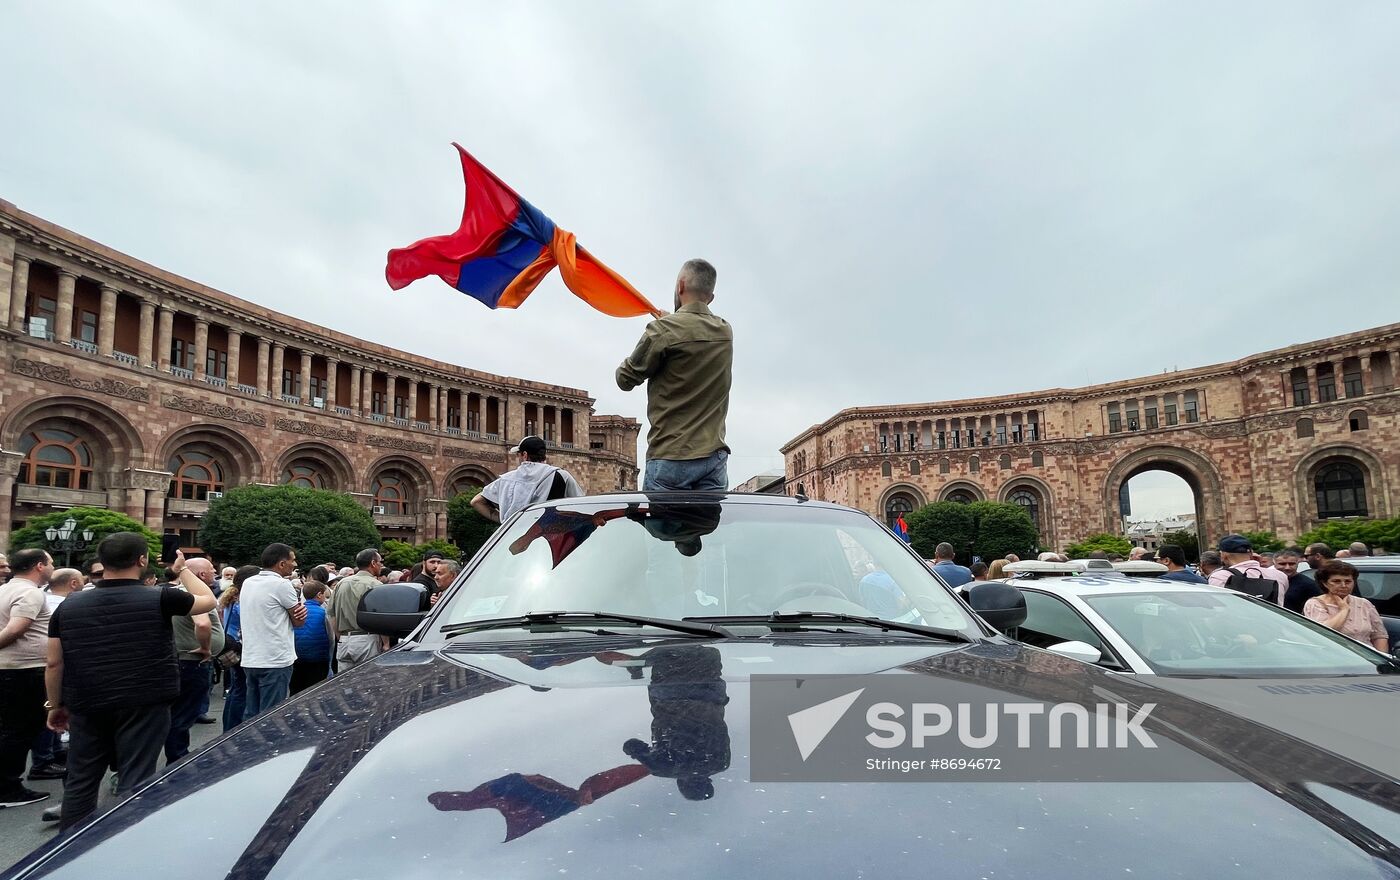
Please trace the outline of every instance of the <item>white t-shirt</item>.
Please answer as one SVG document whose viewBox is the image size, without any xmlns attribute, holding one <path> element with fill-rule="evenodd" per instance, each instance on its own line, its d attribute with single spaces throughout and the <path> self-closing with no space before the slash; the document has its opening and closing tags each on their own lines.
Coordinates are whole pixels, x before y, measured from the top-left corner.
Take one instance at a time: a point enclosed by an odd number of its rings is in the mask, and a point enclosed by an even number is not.
<svg viewBox="0 0 1400 880">
<path fill-rule="evenodd" d="M 300 602 L 300 597 L 292 582 L 271 571 L 265 570 L 245 580 L 239 596 L 242 644 L 241 663 L 244 668 L 262 669 L 292 666 L 296 658 L 293 625 L 287 611 Z"/>
<path fill-rule="evenodd" d="M 499 507 L 500 520 L 504 522 L 517 512 L 533 503 L 547 499 L 556 473 L 562 475 L 565 485 L 564 497 L 581 497 L 584 493 L 570 472 L 544 462 L 527 461 L 486 486 L 482 491 L 482 496 Z"/>
</svg>

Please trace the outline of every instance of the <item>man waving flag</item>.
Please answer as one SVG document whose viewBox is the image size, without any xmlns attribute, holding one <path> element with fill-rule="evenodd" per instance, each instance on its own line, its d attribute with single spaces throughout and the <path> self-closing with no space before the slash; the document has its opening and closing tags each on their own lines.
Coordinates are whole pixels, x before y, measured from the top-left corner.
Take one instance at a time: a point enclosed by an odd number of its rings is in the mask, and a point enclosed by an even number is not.
<svg viewBox="0 0 1400 880">
<path fill-rule="evenodd" d="M 390 287 L 396 290 L 431 274 L 493 309 L 518 307 L 556 265 L 565 284 L 574 294 L 604 314 L 619 317 L 662 314 L 640 292 L 577 244 L 574 234 L 562 229 L 493 174 L 456 143 L 459 152 L 466 186 L 464 214 L 459 228 L 455 233 L 427 238 L 388 253 L 385 276 Z"/>
</svg>

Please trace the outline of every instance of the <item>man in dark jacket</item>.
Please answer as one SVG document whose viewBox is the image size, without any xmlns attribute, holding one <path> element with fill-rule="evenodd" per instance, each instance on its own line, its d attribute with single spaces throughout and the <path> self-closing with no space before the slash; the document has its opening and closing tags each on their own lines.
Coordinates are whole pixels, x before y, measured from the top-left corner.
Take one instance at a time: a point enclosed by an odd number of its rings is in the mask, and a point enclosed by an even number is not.
<svg viewBox="0 0 1400 880">
<path fill-rule="evenodd" d="M 1302 553 L 1296 548 L 1289 548 L 1275 554 L 1274 567 L 1288 576 L 1288 585 L 1284 599 L 1284 605 L 1287 609 L 1301 614 L 1302 610 L 1308 599 L 1321 595 L 1322 591 L 1311 577 L 1298 571 Z"/>
<path fill-rule="evenodd" d="M 46 676 L 48 727 L 71 736 L 60 823 L 66 829 L 82 821 L 96 809 L 101 780 L 109 766 L 116 766 L 120 797 L 129 794 L 152 777 L 171 725 L 171 704 L 180 693 L 180 675 L 173 639 L 172 617 L 209 613 L 217 603 L 208 585 L 188 570 L 182 553 L 170 565 L 184 590 L 171 587 L 151 588 L 142 583 L 149 561 L 145 536 L 122 531 L 106 537 L 97 549 L 106 573 L 96 588 L 72 594 L 54 611 L 49 626 Z"/>
</svg>

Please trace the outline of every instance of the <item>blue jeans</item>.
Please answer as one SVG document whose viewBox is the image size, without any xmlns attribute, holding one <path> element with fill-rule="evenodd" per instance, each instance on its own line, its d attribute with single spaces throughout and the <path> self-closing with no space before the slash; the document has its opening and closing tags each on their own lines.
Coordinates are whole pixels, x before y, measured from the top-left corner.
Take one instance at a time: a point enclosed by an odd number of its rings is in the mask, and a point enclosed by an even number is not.
<svg viewBox="0 0 1400 880">
<path fill-rule="evenodd" d="M 188 754 L 190 747 L 190 730 L 200 713 L 199 707 L 202 697 L 207 696 L 210 687 L 213 662 L 179 659 L 180 693 L 171 705 L 171 724 L 165 741 L 164 752 L 167 765 L 173 763 Z"/>
<path fill-rule="evenodd" d="M 228 686 L 226 691 L 222 716 L 222 728 L 225 733 L 240 724 L 244 717 L 246 705 L 246 679 L 242 666 L 234 666 L 225 670 Z"/>
<path fill-rule="evenodd" d="M 243 720 L 247 721 L 286 700 L 288 696 L 293 666 L 274 668 L 252 668 L 244 667 L 246 682 L 246 700 Z"/>
<path fill-rule="evenodd" d="M 674 460 L 650 459 L 646 461 L 642 491 L 646 492 L 655 491 L 724 491 L 728 489 L 727 470 L 728 451 L 721 449 L 704 458 L 691 460 Z"/>
</svg>

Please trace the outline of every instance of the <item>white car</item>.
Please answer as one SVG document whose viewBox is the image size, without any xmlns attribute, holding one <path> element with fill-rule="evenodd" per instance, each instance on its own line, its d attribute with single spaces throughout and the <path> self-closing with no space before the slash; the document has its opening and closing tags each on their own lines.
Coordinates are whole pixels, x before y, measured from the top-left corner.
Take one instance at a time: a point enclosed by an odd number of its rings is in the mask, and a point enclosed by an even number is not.
<svg viewBox="0 0 1400 880">
<path fill-rule="evenodd" d="M 1009 634 L 1022 642 L 1123 673 L 1200 677 L 1367 675 L 1394 671 L 1392 661 L 1384 654 L 1279 607 L 1224 588 L 1132 576 L 1116 571 L 1076 573 L 1074 564 L 1018 563 L 1011 566 L 1022 576 L 1004 581 L 1017 587 L 1026 598 L 1027 620 Z"/>
</svg>

